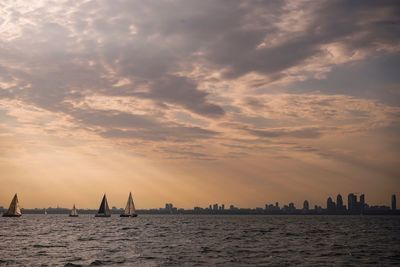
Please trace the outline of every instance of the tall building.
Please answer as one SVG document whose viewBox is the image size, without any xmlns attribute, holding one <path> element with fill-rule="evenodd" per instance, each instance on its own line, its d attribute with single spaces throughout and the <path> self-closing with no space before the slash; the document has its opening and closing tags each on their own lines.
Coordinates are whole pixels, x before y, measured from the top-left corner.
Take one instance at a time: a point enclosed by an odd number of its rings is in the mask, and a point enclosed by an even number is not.
<svg viewBox="0 0 400 267">
<path fill-rule="evenodd" d="M 337 210 L 342 211 L 346 210 L 345 209 L 345 206 L 343 204 L 343 199 L 341 195 L 339 194 L 338 193 L 336 200 L 336 206 Z"/>
<path fill-rule="evenodd" d="M 336 210 L 336 206 L 335 201 L 334 203 L 332 199 L 330 196 L 327 200 L 327 211 L 330 212 L 334 212 Z"/>
<path fill-rule="evenodd" d="M 309 203 L 306 199 L 303 204 L 303 211 L 309 211 Z"/>
<path fill-rule="evenodd" d="M 392 211 L 396 211 L 397 207 L 396 199 L 396 195 L 394 193 L 391 198 L 391 207 Z"/>
<path fill-rule="evenodd" d="M 351 212 L 356 212 L 357 210 L 357 196 L 352 193 L 351 192 L 348 196 L 348 211 Z"/>
<path fill-rule="evenodd" d="M 165 206 L 165 210 L 168 212 L 172 213 L 174 210 L 173 204 L 171 203 L 166 203 Z"/>
<path fill-rule="evenodd" d="M 292 203 L 289 203 L 288 210 L 290 212 L 295 212 L 296 208 L 295 209 L 294 203 L 290 202 Z"/>
<path fill-rule="evenodd" d="M 309 205 L 308 200 L 304 200 L 303 207 L 303 213 L 308 213 L 310 210 L 310 203 Z"/>
<path fill-rule="evenodd" d="M 363 212 L 365 208 L 365 196 L 363 193 L 360 197 L 359 208 L 358 206 L 360 213 L 364 213 Z"/>
</svg>

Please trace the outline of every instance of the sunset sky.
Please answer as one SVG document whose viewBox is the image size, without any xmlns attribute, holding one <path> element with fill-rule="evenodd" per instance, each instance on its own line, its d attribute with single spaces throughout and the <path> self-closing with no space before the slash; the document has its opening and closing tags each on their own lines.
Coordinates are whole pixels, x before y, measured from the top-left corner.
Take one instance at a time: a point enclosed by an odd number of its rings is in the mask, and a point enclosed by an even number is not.
<svg viewBox="0 0 400 267">
<path fill-rule="evenodd" d="M 291 201 L 300 207 L 306 198 L 313 205 L 325 205 L 327 197 L 342 194 L 347 205 L 348 192 L 365 193 L 367 203 L 389 205 L 391 193 L 400 193 L 400 6 L 398 1 L 256 1 L 215 0 L 37 1 L 11 1 L 0 1 L 0 206 L 7 207 L 14 193 L 18 192 L 22 208 L 58 206 L 85 208 L 97 208 L 103 193 L 107 193 L 110 206 L 123 207 L 131 190 L 138 208 L 160 207 L 169 201 L 179 207 L 207 206 L 214 203 L 244 207 L 260 207 L 278 200 L 282 205 Z"/>
</svg>

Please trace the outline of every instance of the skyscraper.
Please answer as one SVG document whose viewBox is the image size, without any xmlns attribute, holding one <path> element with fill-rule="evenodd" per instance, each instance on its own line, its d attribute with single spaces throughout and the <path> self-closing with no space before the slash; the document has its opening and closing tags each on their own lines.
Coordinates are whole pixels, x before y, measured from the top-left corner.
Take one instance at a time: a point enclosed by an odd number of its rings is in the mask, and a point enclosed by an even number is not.
<svg viewBox="0 0 400 267">
<path fill-rule="evenodd" d="M 303 211 L 305 211 L 305 212 L 309 211 L 309 203 L 306 199 L 303 204 Z"/>
<path fill-rule="evenodd" d="M 165 206 L 165 210 L 170 211 L 172 211 L 173 208 L 173 204 L 171 203 L 166 203 Z"/>
<path fill-rule="evenodd" d="M 307 200 L 304 200 L 303 207 L 303 213 L 308 213 L 310 209 L 310 205 Z"/>
<path fill-rule="evenodd" d="M 295 209 L 294 203 L 290 202 L 292 203 L 289 203 L 288 210 L 290 212 L 295 212 L 296 208 Z"/>
<path fill-rule="evenodd" d="M 360 213 L 364 213 L 363 212 L 365 208 L 365 196 L 363 193 L 360 197 L 359 208 Z"/>
<path fill-rule="evenodd" d="M 336 210 L 336 206 L 335 201 L 334 203 L 332 199 L 330 196 L 327 200 L 327 211 L 330 212 L 334 212 Z"/>
<path fill-rule="evenodd" d="M 338 193 L 336 200 L 336 204 L 337 210 L 342 211 L 345 209 L 345 208 L 343 204 L 343 200 L 341 195 L 339 194 Z"/>
<path fill-rule="evenodd" d="M 392 211 L 396 211 L 397 207 L 396 202 L 396 196 L 394 193 L 391 198 L 391 207 Z"/>
<path fill-rule="evenodd" d="M 356 212 L 357 208 L 357 196 L 352 193 L 351 192 L 348 196 L 348 211 L 350 212 L 354 212 L 352 213 Z"/>
</svg>

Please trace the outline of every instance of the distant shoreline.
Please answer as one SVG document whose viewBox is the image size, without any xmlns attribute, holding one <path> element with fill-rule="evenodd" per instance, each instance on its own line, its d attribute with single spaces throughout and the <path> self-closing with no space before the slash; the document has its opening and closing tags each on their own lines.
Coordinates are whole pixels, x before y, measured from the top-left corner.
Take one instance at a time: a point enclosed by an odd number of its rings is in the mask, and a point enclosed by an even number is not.
<svg viewBox="0 0 400 267">
<path fill-rule="evenodd" d="M 392 211 L 366 211 L 362 214 L 345 212 L 331 212 L 323 211 L 315 212 L 312 210 L 306 213 L 301 210 L 297 210 L 294 212 L 269 212 L 249 209 L 245 209 L 217 211 L 212 211 L 178 210 L 175 212 L 170 212 L 163 210 L 137 210 L 137 214 L 142 215 L 255 215 L 260 216 L 283 215 L 306 216 L 322 216 L 326 215 L 331 216 L 337 215 L 338 216 L 357 216 L 364 215 L 368 216 L 375 215 L 396 216 L 400 215 L 400 210 Z M 68 209 L 59 208 L 61 209 L 46 209 L 47 215 L 68 215 L 71 211 Z M 22 214 L 39 215 L 44 215 L 44 209 L 22 209 Z M 81 209 L 83 210 L 78 210 L 78 214 L 83 215 L 95 215 L 97 212 L 97 210 L 87 209 Z M 119 215 L 123 213 L 123 209 L 112 210 L 112 215 Z M 0 214 L 6 212 L 6 210 L 0 211 Z"/>
</svg>

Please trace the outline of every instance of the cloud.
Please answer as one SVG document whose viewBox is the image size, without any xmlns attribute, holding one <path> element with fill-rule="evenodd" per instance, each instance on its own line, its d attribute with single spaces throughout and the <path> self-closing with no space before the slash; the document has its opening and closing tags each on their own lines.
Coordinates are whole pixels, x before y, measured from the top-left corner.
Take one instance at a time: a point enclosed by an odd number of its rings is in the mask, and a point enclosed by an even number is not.
<svg viewBox="0 0 400 267">
<path fill-rule="evenodd" d="M 378 126 L 379 125 L 384 126 L 391 122 L 399 111 L 399 108 L 388 106 L 377 101 L 362 99 L 344 95 L 335 95 L 313 94 L 310 93 L 306 94 L 266 94 L 258 97 L 248 96 L 242 98 L 239 105 L 242 107 L 242 113 L 246 116 L 251 117 L 262 115 L 270 120 L 269 124 L 276 125 L 274 121 L 279 123 L 282 126 L 302 126 L 316 124 L 328 126 L 333 126 L 361 128 Z"/>
<path fill-rule="evenodd" d="M 217 132 L 196 127 L 175 126 L 173 127 L 168 127 L 160 128 L 156 131 L 147 129 L 134 129 L 130 130 L 112 129 L 108 129 L 101 132 L 101 135 L 108 138 L 117 139 L 135 139 L 155 141 L 164 141 L 168 140 L 173 141 L 189 141 L 199 139 L 207 139 L 215 137 L 218 133 Z"/>
<path fill-rule="evenodd" d="M 325 50 L 326 45 L 340 43 L 345 51 L 350 55 L 365 50 L 374 54 L 374 50 L 395 47 L 399 48 L 398 26 L 398 5 L 393 1 L 386 1 L 378 4 L 373 1 L 360 2 L 356 4 L 345 1 L 323 1 L 311 5 L 305 2 L 301 2 L 293 7 L 293 2 L 287 0 L 286 5 L 281 7 L 278 18 L 272 15 L 268 7 L 260 7 L 267 17 L 274 19 L 267 24 L 264 20 L 265 26 L 260 28 L 242 25 L 242 27 L 233 29 L 228 28 L 222 32 L 220 37 L 211 42 L 206 53 L 207 59 L 221 67 L 226 69 L 226 75 L 231 78 L 241 76 L 251 72 L 256 72 L 273 77 L 282 78 L 286 71 L 294 67 L 304 65 L 311 61 L 322 61 L 328 66 L 332 64 L 325 56 L 331 52 Z M 248 23 L 253 26 L 262 21 L 263 17 L 255 16 Z M 300 21 L 306 21 L 303 26 L 297 28 L 294 24 Z M 292 21 L 293 17 L 297 19 Z M 282 11 L 290 11 L 286 13 Z"/>
<path fill-rule="evenodd" d="M 358 66 L 369 63 L 383 71 L 382 65 L 371 59 L 392 58 L 390 69 L 397 69 L 398 61 L 393 55 L 399 52 L 398 4 L 394 1 L 365 1 L 361 2 L 335 1 L 322 1 L 311 4 L 305 1 L 132 1 L 40 2 L 27 5 L 18 1 L 12 4 L 2 3 L 2 31 L 0 35 L 0 97 L 6 102 L 37 108 L 41 113 L 63 118 L 69 125 L 111 141 L 119 140 L 151 142 L 185 142 L 213 140 L 217 147 L 219 142 L 236 140 L 297 139 L 306 142 L 335 135 L 339 132 L 350 134 L 370 131 L 393 123 L 398 102 L 390 107 L 374 99 L 382 92 L 394 91 L 398 83 L 395 78 L 389 88 L 381 89 L 378 82 L 366 90 L 365 84 L 346 83 L 349 77 L 328 75 L 342 71 L 348 72 L 349 63 Z M 4 104 L 3 108 L 21 124 L 45 129 L 49 126 L 45 119 L 37 120 L 16 111 L 18 105 Z M 53 122 L 50 133 L 64 128 Z M 368 99 L 361 92 L 378 92 Z M 359 71 L 360 80 L 364 81 L 365 68 Z"/>
<path fill-rule="evenodd" d="M 264 138 L 275 138 L 284 137 L 305 138 L 318 138 L 322 136 L 323 134 L 323 130 L 316 127 L 307 127 L 309 128 L 291 129 L 281 129 L 283 128 L 277 129 L 262 130 L 256 129 L 247 129 L 248 132 L 256 136 Z"/>
<path fill-rule="evenodd" d="M 151 116 L 135 114 L 117 111 L 103 110 L 90 111 L 84 110 L 75 110 L 74 113 L 75 119 L 85 127 L 96 126 L 95 131 L 104 137 L 114 139 L 133 139 L 157 141 L 163 141 L 167 140 L 178 141 L 187 141 L 197 139 L 207 139 L 216 136 L 218 132 L 194 126 L 187 126 L 174 122 L 170 122 L 166 123 Z"/>
<path fill-rule="evenodd" d="M 221 116 L 225 113 L 223 109 L 219 106 L 215 104 L 209 103 L 206 99 L 207 93 L 204 92 L 197 89 L 196 84 L 192 81 L 184 77 L 168 76 L 158 81 L 153 85 L 151 90 L 148 96 L 153 99 L 158 99 L 162 101 L 166 101 L 170 103 L 178 104 L 183 106 L 187 109 L 196 113 L 207 116 L 213 117 L 217 117 Z"/>
</svg>

